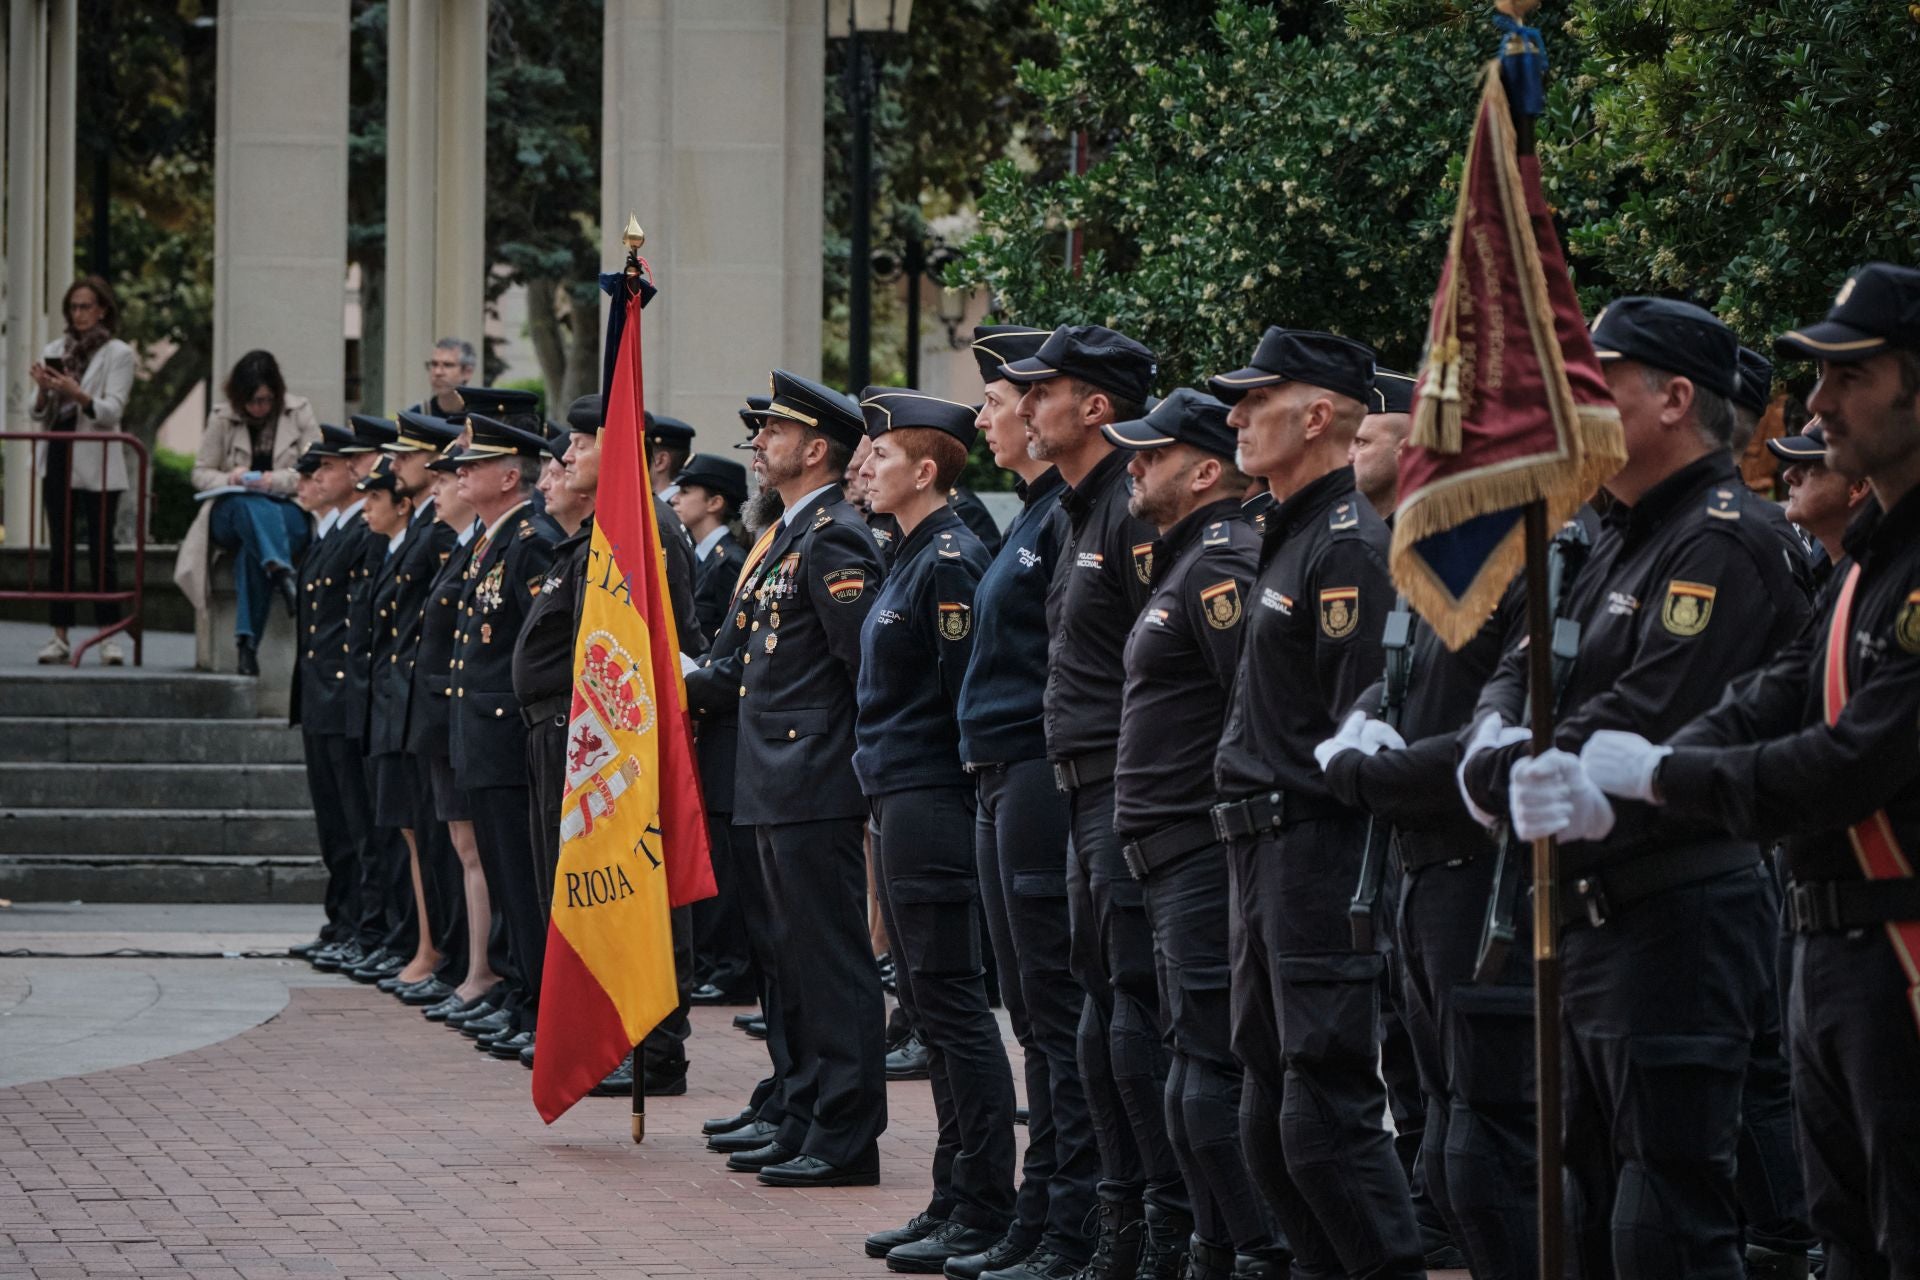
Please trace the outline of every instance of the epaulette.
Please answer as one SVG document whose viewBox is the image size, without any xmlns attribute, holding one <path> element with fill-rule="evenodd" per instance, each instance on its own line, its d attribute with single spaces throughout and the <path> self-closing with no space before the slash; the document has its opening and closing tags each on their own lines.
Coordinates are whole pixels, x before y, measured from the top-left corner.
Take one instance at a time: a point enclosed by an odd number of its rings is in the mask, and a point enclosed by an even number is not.
<svg viewBox="0 0 1920 1280">
<path fill-rule="evenodd" d="M 826 509 L 822 509 L 817 516 L 811 528 L 814 530 L 820 529 L 833 522 L 832 512 Z"/>
<path fill-rule="evenodd" d="M 1708 517 L 1724 520 L 1739 520 L 1741 516 L 1738 496 L 1735 489 L 1730 487 L 1716 488 L 1710 496 L 1706 511 Z"/>
<path fill-rule="evenodd" d="M 1358 527 L 1359 515 L 1353 501 L 1349 500 L 1338 503 L 1331 509 L 1329 517 L 1329 529 L 1334 532 Z"/>
<path fill-rule="evenodd" d="M 962 558 L 962 552 L 954 543 L 953 535 L 949 533 L 939 534 L 940 544 L 937 548 L 937 556 L 944 558 Z"/>
<path fill-rule="evenodd" d="M 1227 545 L 1231 540 L 1225 521 L 1216 521 L 1207 526 L 1203 535 L 1203 546 L 1208 547 Z"/>
<path fill-rule="evenodd" d="M 531 537 L 535 532 L 535 526 L 529 517 L 521 515 L 517 533 L 518 538 L 523 539 Z"/>
</svg>

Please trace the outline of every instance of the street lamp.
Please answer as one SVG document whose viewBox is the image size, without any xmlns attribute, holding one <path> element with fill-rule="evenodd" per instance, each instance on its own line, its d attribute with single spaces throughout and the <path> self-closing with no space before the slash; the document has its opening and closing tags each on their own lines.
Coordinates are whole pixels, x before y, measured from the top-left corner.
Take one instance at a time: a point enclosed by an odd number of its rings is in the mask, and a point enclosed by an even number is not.
<svg viewBox="0 0 1920 1280">
<path fill-rule="evenodd" d="M 870 381 L 871 311 L 872 112 L 875 88 L 866 35 L 905 33 L 910 20 L 912 0 L 828 0 L 827 15 L 829 38 L 844 36 L 848 42 L 845 70 L 845 89 L 851 124 L 850 166 L 853 191 L 850 214 L 848 376 L 855 395 Z"/>
</svg>

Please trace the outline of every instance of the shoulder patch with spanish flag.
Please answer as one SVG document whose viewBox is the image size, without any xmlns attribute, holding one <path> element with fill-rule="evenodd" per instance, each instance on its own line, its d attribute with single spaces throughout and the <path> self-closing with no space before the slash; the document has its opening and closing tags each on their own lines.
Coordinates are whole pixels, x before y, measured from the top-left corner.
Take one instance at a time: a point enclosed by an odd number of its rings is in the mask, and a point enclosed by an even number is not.
<svg viewBox="0 0 1920 1280">
<path fill-rule="evenodd" d="M 1240 621 L 1243 613 L 1237 581 L 1230 579 L 1203 589 L 1199 595 L 1207 624 L 1214 629 L 1223 630 L 1233 627 Z"/>
<path fill-rule="evenodd" d="M 958 641 L 966 638 L 971 631 L 971 609 L 968 604 L 956 602 L 940 602 L 938 606 L 939 612 L 939 633 L 945 640 Z"/>
<path fill-rule="evenodd" d="M 1132 558 L 1134 570 L 1139 581 L 1144 584 L 1149 583 L 1151 579 L 1153 559 L 1153 542 L 1133 545 L 1132 550 Z"/>
<path fill-rule="evenodd" d="M 1897 615 L 1895 623 L 1895 639 L 1902 649 L 1911 654 L 1920 654 L 1920 590 L 1910 593 Z"/>
<path fill-rule="evenodd" d="M 844 568 L 827 573 L 823 578 L 823 582 L 833 600 L 839 603 L 851 603 L 857 601 L 864 592 L 865 580 L 865 570 L 857 568 Z"/>
<path fill-rule="evenodd" d="M 1321 630 L 1329 639 L 1343 639 L 1354 631 L 1359 621 L 1358 606 L 1359 591 L 1357 587 L 1322 588 L 1318 597 Z"/>
<path fill-rule="evenodd" d="M 1695 636 L 1704 631 L 1708 625 L 1717 588 L 1711 585 L 1676 579 L 1670 581 L 1662 610 L 1662 624 L 1669 633 L 1683 638 Z"/>
</svg>

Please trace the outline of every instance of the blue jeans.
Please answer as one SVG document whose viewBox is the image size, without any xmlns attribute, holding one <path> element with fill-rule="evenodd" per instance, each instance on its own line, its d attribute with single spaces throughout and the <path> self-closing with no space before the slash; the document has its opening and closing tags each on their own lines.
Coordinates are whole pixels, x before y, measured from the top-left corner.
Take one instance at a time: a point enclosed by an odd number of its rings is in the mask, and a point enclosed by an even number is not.
<svg viewBox="0 0 1920 1280">
<path fill-rule="evenodd" d="M 211 537 L 215 544 L 236 553 L 234 573 L 238 608 L 236 637 L 256 639 L 264 629 L 271 600 L 268 567 L 281 567 L 291 571 L 310 538 L 310 528 L 305 513 L 289 500 L 262 494 L 243 494 L 217 498 L 211 517 Z"/>
</svg>

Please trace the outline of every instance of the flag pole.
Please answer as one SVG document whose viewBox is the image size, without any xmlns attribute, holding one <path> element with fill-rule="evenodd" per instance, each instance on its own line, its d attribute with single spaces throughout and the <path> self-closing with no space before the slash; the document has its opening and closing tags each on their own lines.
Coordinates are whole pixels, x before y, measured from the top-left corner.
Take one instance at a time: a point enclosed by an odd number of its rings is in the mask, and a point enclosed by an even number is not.
<svg viewBox="0 0 1920 1280">
<path fill-rule="evenodd" d="M 631 1133 L 632 1141 L 637 1145 L 645 1140 L 646 1119 L 645 1110 L 645 1075 L 644 1058 L 637 1045 L 632 1054 Z"/>
<path fill-rule="evenodd" d="M 635 1145 L 645 1141 L 646 1124 L 644 1059 L 638 1045 L 630 1052 L 631 1072 L 631 1140 Z M 638 282 L 644 278 L 644 267 L 638 253 L 645 243 L 645 232 L 631 210 L 622 237 L 628 251 L 623 270 L 629 281 L 629 288 L 638 288 Z M 644 458 L 644 443 L 641 452 Z"/>
</svg>

